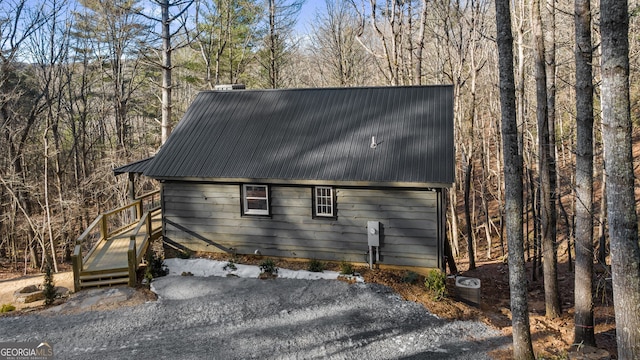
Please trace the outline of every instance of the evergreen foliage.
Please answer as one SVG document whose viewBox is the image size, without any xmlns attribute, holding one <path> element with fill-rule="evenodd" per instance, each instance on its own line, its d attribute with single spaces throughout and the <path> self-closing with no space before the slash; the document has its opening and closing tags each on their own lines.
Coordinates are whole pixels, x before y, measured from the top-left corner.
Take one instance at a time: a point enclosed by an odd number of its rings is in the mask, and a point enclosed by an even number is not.
<svg viewBox="0 0 640 360">
<path fill-rule="evenodd" d="M 45 305 L 50 305 L 54 302 L 57 297 L 57 292 L 55 288 L 55 285 L 53 277 L 52 269 L 51 258 L 48 257 L 46 261 L 45 268 L 45 274 L 43 284 L 43 292 L 45 299 Z"/>
<path fill-rule="evenodd" d="M 430 270 L 425 280 L 425 286 L 427 290 L 431 293 L 432 297 L 436 302 L 442 299 L 446 296 L 446 275 L 442 271 L 433 269 L 435 270 Z"/>
</svg>

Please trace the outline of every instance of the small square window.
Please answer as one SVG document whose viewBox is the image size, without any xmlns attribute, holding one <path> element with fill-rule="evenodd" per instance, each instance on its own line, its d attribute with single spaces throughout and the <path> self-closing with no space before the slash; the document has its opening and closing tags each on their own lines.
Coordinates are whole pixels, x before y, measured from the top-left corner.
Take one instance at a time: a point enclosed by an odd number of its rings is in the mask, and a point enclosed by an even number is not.
<svg viewBox="0 0 640 360">
<path fill-rule="evenodd" d="M 334 189 L 330 187 L 319 186 L 314 188 L 313 195 L 314 217 L 335 217 L 335 206 Z"/>
<path fill-rule="evenodd" d="M 269 215 L 269 193 L 267 185 L 243 184 L 243 195 L 242 193 L 243 201 L 243 214 L 248 215 Z"/>
</svg>

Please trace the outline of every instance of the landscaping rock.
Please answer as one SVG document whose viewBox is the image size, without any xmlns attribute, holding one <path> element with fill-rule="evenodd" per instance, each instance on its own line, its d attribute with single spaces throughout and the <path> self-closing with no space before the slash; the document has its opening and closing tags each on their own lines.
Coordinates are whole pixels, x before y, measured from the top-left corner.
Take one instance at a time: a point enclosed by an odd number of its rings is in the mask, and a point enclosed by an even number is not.
<svg viewBox="0 0 640 360">
<path fill-rule="evenodd" d="M 14 298 L 16 302 L 21 303 L 30 303 L 46 299 L 45 298 L 44 291 L 41 286 L 37 285 L 33 285 L 22 288 L 14 293 Z M 55 287 L 56 293 L 58 297 L 66 297 L 69 293 L 69 289 L 62 287 Z"/>
<path fill-rule="evenodd" d="M 15 292 L 14 295 L 16 302 L 21 303 L 29 303 L 41 300 L 45 298 L 43 290 L 40 286 L 35 285 L 31 285 L 21 289 Z"/>
</svg>

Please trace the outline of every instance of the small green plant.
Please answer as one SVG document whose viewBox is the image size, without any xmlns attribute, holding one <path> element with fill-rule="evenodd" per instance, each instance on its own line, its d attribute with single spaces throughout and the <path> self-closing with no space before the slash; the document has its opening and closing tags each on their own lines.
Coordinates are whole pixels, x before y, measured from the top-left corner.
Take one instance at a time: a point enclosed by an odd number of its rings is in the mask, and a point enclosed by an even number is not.
<svg viewBox="0 0 640 360">
<path fill-rule="evenodd" d="M 428 291 L 432 294 L 433 300 L 438 301 L 446 296 L 446 275 L 442 271 L 433 269 L 429 272 L 425 280 L 425 286 Z"/>
<path fill-rule="evenodd" d="M 16 310 L 15 306 L 11 304 L 3 304 L 1 308 L 0 309 L 0 313 L 5 313 L 9 312 L 14 311 Z"/>
<path fill-rule="evenodd" d="M 259 266 L 262 273 L 272 276 L 278 273 L 278 269 L 275 264 L 275 263 L 272 259 L 268 258 L 261 262 Z"/>
<path fill-rule="evenodd" d="M 230 260 L 224 265 L 223 270 L 231 272 L 237 270 L 237 267 L 234 261 L 235 260 Z"/>
<path fill-rule="evenodd" d="M 345 275 L 352 275 L 354 272 L 353 266 L 349 263 L 344 260 L 343 260 L 340 265 L 340 274 Z"/>
<path fill-rule="evenodd" d="M 51 262 L 51 258 L 47 257 L 45 268 L 45 274 L 43 284 L 43 294 L 45 298 L 44 305 L 51 305 L 56 300 L 57 294 L 54 283 Z"/>
<path fill-rule="evenodd" d="M 402 280 L 401 280 L 403 283 L 414 284 L 418 283 L 420 275 L 412 271 L 407 271 L 402 278 Z"/>
<path fill-rule="evenodd" d="M 308 264 L 307 269 L 308 271 L 313 272 L 323 272 L 325 267 L 325 264 L 315 259 L 311 259 Z"/>
<path fill-rule="evenodd" d="M 167 269 L 164 263 L 164 259 L 160 255 L 156 255 L 155 253 L 151 252 L 147 254 L 146 262 L 147 260 L 147 267 L 145 271 L 145 275 L 144 276 L 146 280 L 150 282 L 154 278 L 164 276 L 167 274 Z"/>
</svg>

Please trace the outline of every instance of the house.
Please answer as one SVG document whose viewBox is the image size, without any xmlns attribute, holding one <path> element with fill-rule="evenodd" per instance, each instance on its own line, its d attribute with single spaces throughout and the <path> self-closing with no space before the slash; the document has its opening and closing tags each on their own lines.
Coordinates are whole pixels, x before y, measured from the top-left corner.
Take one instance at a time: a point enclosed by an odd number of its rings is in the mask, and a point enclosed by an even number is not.
<svg viewBox="0 0 640 360">
<path fill-rule="evenodd" d="M 445 190 L 454 183 L 453 86 L 412 86 L 405 87 L 330 88 L 310 89 L 206 91 L 198 95 L 167 141 L 153 158 L 136 165 L 136 170 L 161 182 L 164 240 L 177 246 L 194 251 L 208 251 L 296 258 L 362 262 L 371 261 L 381 264 L 435 268 L 444 268 L 445 210 Z"/>
</svg>

